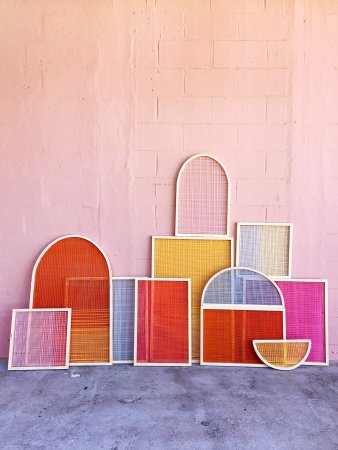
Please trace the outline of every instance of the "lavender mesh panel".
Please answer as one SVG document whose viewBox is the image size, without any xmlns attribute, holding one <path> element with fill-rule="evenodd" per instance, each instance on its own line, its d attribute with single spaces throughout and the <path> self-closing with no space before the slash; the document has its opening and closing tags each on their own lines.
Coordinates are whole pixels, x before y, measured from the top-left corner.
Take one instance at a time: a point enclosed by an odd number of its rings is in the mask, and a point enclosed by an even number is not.
<svg viewBox="0 0 338 450">
<path fill-rule="evenodd" d="M 113 361 L 132 361 L 134 358 L 134 322 L 135 300 L 135 279 L 113 279 L 112 283 L 113 291 Z"/>
<path fill-rule="evenodd" d="M 233 268 L 219 273 L 211 282 L 205 292 L 204 301 L 205 304 L 229 304 L 240 305 L 244 304 L 251 305 L 282 305 L 280 293 L 276 287 L 269 279 L 262 275 L 251 270 L 239 268 Z"/>
<path fill-rule="evenodd" d="M 177 204 L 177 233 L 182 234 L 194 234 L 223 235 L 227 235 L 227 220 L 229 211 L 228 198 L 229 183 L 226 173 L 220 164 L 212 158 L 207 156 L 200 156 L 191 160 L 185 167 L 180 176 Z"/>
<path fill-rule="evenodd" d="M 12 338 L 13 342 L 12 349 L 12 357 L 10 363 L 11 368 L 43 368 L 66 367 L 67 344 L 70 345 L 67 341 L 68 316 L 69 312 L 67 310 L 61 311 L 55 311 L 23 310 L 15 312 L 14 319 L 14 332 Z"/>
</svg>

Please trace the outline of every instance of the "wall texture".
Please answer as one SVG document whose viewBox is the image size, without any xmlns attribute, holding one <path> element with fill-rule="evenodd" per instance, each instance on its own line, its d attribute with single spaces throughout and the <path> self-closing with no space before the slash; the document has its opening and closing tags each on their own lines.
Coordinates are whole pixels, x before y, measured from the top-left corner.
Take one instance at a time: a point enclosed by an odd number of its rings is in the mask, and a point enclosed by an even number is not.
<svg viewBox="0 0 338 450">
<path fill-rule="evenodd" d="M 28 306 L 31 273 L 35 259 L 46 244 L 62 234 L 84 234 L 101 244 L 111 259 L 114 275 L 150 275 L 150 235 L 155 234 L 173 234 L 175 178 L 182 162 L 196 151 L 212 153 L 223 161 L 230 172 L 232 184 L 232 223 L 239 221 L 290 221 L 294 223 L 294 277 L 328 277 L 330 290 L 330 356 L 338 360 L 338 0 L 11 0 L 0 0 L 0 111 L 1 193 L 0 278 L 0 356 L 7 356 L 11 309 Z"/>
</svg>

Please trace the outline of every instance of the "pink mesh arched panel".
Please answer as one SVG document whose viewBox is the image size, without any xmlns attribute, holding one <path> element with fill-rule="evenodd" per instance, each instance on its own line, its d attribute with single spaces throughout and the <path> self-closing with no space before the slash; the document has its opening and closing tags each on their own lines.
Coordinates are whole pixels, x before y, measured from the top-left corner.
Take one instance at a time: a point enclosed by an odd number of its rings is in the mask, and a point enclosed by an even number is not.
<svg viewBox="0 0 338 450">
<path fill-rule="evenodd" d="M 177 180 L 176 217 L 176 235 L 228 235 L 229 200 L 229 180 L 224 168 L 218 161 L 207 155 L 198 155 L 189 159 L 182 167 Z"/>
</svg>

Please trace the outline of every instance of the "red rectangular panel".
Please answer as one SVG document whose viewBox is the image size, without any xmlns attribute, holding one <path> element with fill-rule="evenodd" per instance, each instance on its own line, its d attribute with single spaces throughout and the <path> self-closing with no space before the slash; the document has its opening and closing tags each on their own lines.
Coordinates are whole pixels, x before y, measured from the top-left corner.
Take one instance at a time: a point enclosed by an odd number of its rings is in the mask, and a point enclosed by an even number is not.
<svg viewBox="0 0 338 450">
<path fill-rule="evenodd" d="M 179 281 L 173 280 L 138 280 L 137 337 L 137 346 L 136 363 L 175 364 L 189 364 L 190 345 L 189 338 L 189 282 L 186 280 Z"/>
</svg>

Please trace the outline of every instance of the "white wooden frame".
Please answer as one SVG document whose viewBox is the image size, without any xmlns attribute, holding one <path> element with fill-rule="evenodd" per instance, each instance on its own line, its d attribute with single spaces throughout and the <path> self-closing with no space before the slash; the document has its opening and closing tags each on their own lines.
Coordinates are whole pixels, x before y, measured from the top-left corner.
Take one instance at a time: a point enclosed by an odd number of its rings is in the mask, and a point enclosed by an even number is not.
<svg viewBox="0 0 338 450">
<path fill-rule="evenodd" d="M 8 363 L 8 370 L 36 370 L 67 369 L 69 368 L 70 348 L 70 342 L 71 320 L 71 308 L 50 308 L 32 309 L 12 309 L 12 317 L 11 328 L 10 341 Z M 47 312 L 52 312 L 54 311 L 67 312 L 67 325 L 66 348 L 66 358 L 64 366 L 54 366 L 32 367 L 13 367 L 12 364 L 13 351 L 15 336 L 15 324 L 16 314 L 22 312 L 32 313 Z"/>
<path fill-rule="evenodd" d="M 109 259 L 107 255 L 103 249 L 99 245 L 89 238 L 82 235 L 77 235 L 65 235 L 58 238 L 48 244 L 40 254 L 37 259 L 34 265 L 32 275 L 30 293 L 30 298 L 29 309 L 35 309 L 33 306 L 34 297 L 35 277 L 37 268 L 42 258 L 45 254 L 53 245 L 62 240 L 70 238 L 78 238 L 83 239 L 89 242 L 95 246 L 102 254 L 105 259 L 108 268 L 109 286 L 109 320 L 110 324 L 109 337 L 110 341 L 109 346 L 109 362 L 81 363 L 69 363 L 69 366 L 89 366 L 108 365 L 112 365 L 113 361 L 113 357 L 112 356 L 113 352 L 112 331 L 113 314 L 112 283 L 112 271 Z"/>
<path fill-rule="evenodd" d="M 329 344 L 328 321 L 328 280 L 320 278 L 319 279 L 309 278 L 288 278 L 280 279 L 282 278 L 273 277 L 273 280 L 278 281 L 293 282 L 324 283 L 324 307 L 325 313 L 324 317 L 325 323 L 325 362 L 303 362 L 302 365 L 317 366 L 329 366 Z"/>
<path fill-rule="evenodd" d="M 230 263 L 232 267 L 234 264 L 234 245 L 233 238 L 224 236 L 217 235 L 213 236 L 201 235 L 192 235 L 169 236 L 160 236 L 152 236 L 152 252 L 151 259 L 152 257 L 151 264 L 151 275 L 153 279 L 155 276 L 155 263 L 154 259 L 155 251 L 155 239 L 161 239 L 168 240 L 166 239 L 175 240 L 206 240 L 210 241 L 211 240 L 230 241 Z"/>
<path fill-rule="evenodd" d="M 213 238 L 218 237 L 229 237 L 230 233 L 230 209 L 231 189 L 231 185 L 229 173 L 223 163 L 217 158 L 209 154 L 204 154 L 202 153 L 193 155 L 186 160 L 181 167 L 177 178 L 176 185 L 176 194 L 175 217 L 175 237 L 204 237 L 208 236 Z M 178 207 L 179 201 L 180 185 L 181 177 L 187 165 L 193 160 L 200 157 L 206 157 L 211 159 L 218 163 L 224 171 L 227 178 L 228 185 L 227 206 L 227 219 L 226 223 L 227 233 L 219 235 L 219 234 L 214 235 L 200 234 L 186 234 L 178 232 Z"/>
<path fill-rule="evenodd" d="M 136 279 L 141 277 L 112 277 L 112 294 L 113 292 L 113 284 L 114 280 L 130 280 L 135 282 L 135 293 L 136 291 Z M 112 363 L 113 364 L 131 364 L 135 361 L 133 359 L 129 360 L 115 360 L 112 355 L 113 360 Z M 135 295 L 134 297 L 134 318 L 135 316 Z M 114 324 L 112 319 L 112 329 Z M 134 324 L 134 328 L 135 330 L 135 326 Z"/>
<path fill-rule="evenodd" d="M 224 310 L 267 311 L 278 311 L 282 312 L 283 322 L 283 339 L 286 339 L 286 322 L 284 298 L 280 289 L 272 279 L 263 273 L 251 268 L 241 267 L 229 267 L 231 268 L 224 269 L 212 276 L 205 285 L 202 295 L 201 304 L 201 317 L 200 322 L 201 326 L 200 335 L 200 365 L 217 366 L 224 366 L 235 367 L 239 366 L 246 367 L 267 367 L 263 364 L 228 363 L 208 362 L 204 362 L 203 356 L 204 354 L 204 310 Z M 281 305 L 261 305 L 239 304 L 210 304 L 204 303 L 205 295 L 208 287 L 213 280 L 215 278 L 222 273 L 229 271 L 238 270 L 247 270 L 261 275 L 271 282 L 277 290 L 281 299 Z"/>
<path fill-rule="evenodd" d="M 293 223 L 261 222 L 238 222 L 236 232 L 236 266 L 240 265 L 239 264 L 240 252 L 241 251 L 240 246 L 240 230 L 241 226 L 274 226 L 279 227 L 284 226 L 289 228 L 289 245 L 288 266 L 288 274 L 284 276 L 267 275 L 271 278 L 278 280 L 289 279 L 292 273 L 292 259 L 293 237 Z"/>
<path fill-rule="evenodd" d="M 134 366 L 192 366 L 192 358 L 191 317 L 191 282 L 190 278 L 165 278 L 143 277 L 137 277 L 135 283 L 135 308 L 134 331 Z M 145 363 L 137 363 L 137 343 L 138 321 L 138 281 L 165 281 L 188 282 L 188 363 L 151 363 L 153 362 Z"/>
<path fill-rule="evenodd" d="M 310 352 L 311 348 L 311 340 L 305 339 L 283 339 L 281 340 L 253 340 L 253 343 L 254 349 L 257 355 L 263 362 L 267 366 L 277 370 L 286 371 L 292 370 L 295 369 L 301 365 L 305 363 L 304 362 L 307 358 Z M 307 351 L 304 357 L 296 364 L 290 367 L 280 367 L 273 364 L 272 364 L 268 361 L 262 356 L 257 348 L 257 344 L 262 343 L 284 343 L 285 342 L 287 343 L 291 342 L 304 343 L 308 343 L 308 346 Z"/>
</svg>

